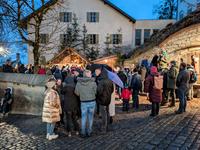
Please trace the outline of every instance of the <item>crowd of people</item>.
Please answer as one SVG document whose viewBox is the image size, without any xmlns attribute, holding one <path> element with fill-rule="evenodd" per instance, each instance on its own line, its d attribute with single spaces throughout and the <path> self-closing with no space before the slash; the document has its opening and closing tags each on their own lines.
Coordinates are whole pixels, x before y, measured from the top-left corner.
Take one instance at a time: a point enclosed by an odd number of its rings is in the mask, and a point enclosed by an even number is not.
<svg viewBox="0 0 200 150">
<path fill-rule="evenodd" d="M 72 136 L 71 121 L 74 126 L 75 134 L 79 136 L 79 126 L 76 119 L 81 119 L 81 127 L 80 136 L 83 138 L 91 136 L 94 116 L 102 115 L 102 125 L 100 133 L 104 134 L 109 131 L 109 125 L 113 123 L 113 117 L 115 114 L 115 91 L 116 87 L 119 95 L 118 101 L 122 99 L 123 103 L 122 111 L 127 111 L 128 114 L 130 109 L 139 109 L 139 93 L 147 93 L 147 97 L 152 103 L 152 110 L 150 116 L 154 117 L 159 114 L 160 103 L 165 106 L 169 102 L 169 98 L 172 97 L 172 101 L 169 107 L 174 107 L 176 102 L 176 97 L 178 97 L 180 102 L 179 108 L 175 113 L 179 114 L 186 111 L 186 100 L 193 100 L 193 86 L 197 81 L 199 72 L 196 58 L 192 55 L 191 60 L 192 64 L 186 64 L 182 58 L 180 64 L 175 61 L 168 62 L 165 51 L 161 50 L 160 53 L 155 55 L 150 63 L 146 57 L 143 58 L 141 65 L 137 67 L 133 64 L 128 68 L 121 67 L 113 70 L 122 82 L 125 87 L 121 87 L 117 85 L 109 78 L 107 70 L 101 65 L 93 71 L 87 66 L 85 70 L 83 67 L 78 67 L 73 63 L 71 67 L 68 65 L 62 67 L 56 66 L 49 67 L 44 70 L 44 66 L 42 64 L 39 70 L 38 74 L 50 74 L 55 76 L 46 81 L 46 87 L 42 118 L 43 122 L 47 122 L 47 134 L 46 138 L 50 140 L 54 139 L 58 137 L 54 132 L 55 125 L 65 124 L 64 117 L 66 115 L 66 123 L 68 135 L 70 138 Z M 1 110 L 3 114 L 6 112 L 7 102 L 11 99 L 8 95 L 9 91 L 7 88 L 5 94 L 5 98 L 1 100 L 2 105 Z M 34 73 L 34 66 L 30 65 L 27 69 L 21 69 L 25 66 L 21 64 L 17 69 L 19 73 Z M 5 68 L 5 72 L 13 70 L 10 66 L 10 61 Z M 132 107 L 128 106 L 132 95 Z"/>
</svg>

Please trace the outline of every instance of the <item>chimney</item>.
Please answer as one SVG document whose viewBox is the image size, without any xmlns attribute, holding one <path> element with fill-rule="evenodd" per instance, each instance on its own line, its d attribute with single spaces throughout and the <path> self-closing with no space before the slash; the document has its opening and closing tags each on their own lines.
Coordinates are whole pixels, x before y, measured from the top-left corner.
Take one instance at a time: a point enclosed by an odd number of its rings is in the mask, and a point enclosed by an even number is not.
<svg viewBox="0 0 200 150">
<path fill-rule="evenodd" d="M 20 60 L 20 54 L 18 53 L 16 53 L 16 59 Z"/>
</svg>

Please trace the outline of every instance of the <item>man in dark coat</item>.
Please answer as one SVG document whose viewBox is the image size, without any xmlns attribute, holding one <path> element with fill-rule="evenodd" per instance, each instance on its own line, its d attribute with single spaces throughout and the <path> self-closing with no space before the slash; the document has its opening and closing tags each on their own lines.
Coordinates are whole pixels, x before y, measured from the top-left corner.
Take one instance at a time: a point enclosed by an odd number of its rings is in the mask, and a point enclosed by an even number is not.
<svg viewBox="0 0 200 150">
<path fill-rule="evenodd" d="M 108 126 L 110 122 L 109 105 L 111 101 L 111 94 L 112 94 L 114 89 L 113 84 L 113 82 L 109 79 L 108 74 L 109 73 L 105 70 L 102 70 L 102 71 L 99 78 L 99 83 L 97 89 L 97 103 L 100 104 L 102 119 L 102 124 L 101 131 L 103 135 L 108 129 Z"/>
<path fill-rule="evenodd" d="M 56 69 L 55 74 L 54 72 L 54 77 L 57 79 L 55 80 L 59 79 L 63 80 L 62 75 L 63 74 L 61 74 L 59 69 Z"/>
<path fill-rule="evenodd" d="M 144 84 L 146 77 L 147 70 L 144 64 L 143 63 L 141 70 L 140 71 L 142 79 L 142 87 L 141 91 L 144 92 Z"/>
<path fill-rule="evenodd" d="M 186 68 L 186 63 L 182 62 L 184 63 L 181 63 L 180 67 L 180 71 L 177 78 L 176 83 L 177 88 L 178 86 L 178 90 L 177 90 L 180 103 L 179 106 L 179 110 L 175 111 L 176 114 L 180 114 L 184 112 L 185 112 L 187 99 L 187 93 L 189 89 L 189 87 L 190 73 Z"/>
<path fill-rule="evenodd" d="M 101 67 L 96 69 L 95 68 L 95 72 L 96 78 L 95 76 L 95 81 L 98 87 L 99 82 L 99 78 L 101 73 Z M 97 103 L 96 106 L 96 114 L 95 112 L 94 116 L 99 116 L 100 114 L 100 104 Z"/>
<path fill-rule="evenodd" d="M 4 72 L 11 73 L 13 73 L 13 69 L 11 65 L 11 62 L 8 62 L 6 66 L 5 64 L 5 68 Z"/>
<path fill-rule="evenodd" d="M 18 69 L 19 73 L 25 73 L 26 69 L 24 66 L 24 64 L 21 64 L 19 68 Z"/>
<path fill-rule="evenodd" d="M 138 97 L 140 89 L 141 91 L 142 85 L 142 78 L 140 74 L 138 74 L 138 71 L 136 67 L 134 70 L 134 74 L 132 78 L 130 87 L 132 94 L 133 104 L 133 108 L 139 108 L 139 99 Z"/>
<path fill-rule="evenodd" d="M 66 77 L 65 80 L 66 85 L 61 89 L 61 93 L 64 94 L 64 98 L 63 111 L 66 112 L 67 120 L 67 126 L 68 136 L 71 136 L 71 118 L 74 125 L 74 128 L 76 132 L 77 135 L 78 133 L 78 125 L 77 121 L 76 116 L 78 105 L 78 96 L 76 96 L 74 92 L 75 88 L 74 78 L 70 75 Z"/>
<path fill-rule="evenodd" d="M 179 69 L 177 65 L 176 66 L 176 61 L 171 61 L 171 63 L 170 61 L 171 67 L 168 74 L 167 87 L 167 88 L 169 92 L 168 98 L 169 96 L 170 98 L 170 92 L 172 95 L 172 102 L 170 106 L 170 107 L 174 107 L 175 105 L 175 98 L 176 100 L 175 89 L 177 88 L 176 85 L 176 81 L 179 71 Z"/>
<path fill-rule="evenodd" d="M 8 112 L 8 102 L 11 98 L 11 92 L 10 94 L 11 90 L 12 89 L 8 88 L 6 89 L 5 89 L 4 93 L 5 91 L 5 96 L 3 100 L 3 103 L 1 107 L 1 113 L 2 113 L 0 117 L 0 118 Z"/>
<path fill-rule="evenodd" d="M 153 67 L 154 65 L 157 69 L 158 67 L 158 58 L 159 58 L 158 54 L 155 54 L 152 60 Z"/>
<path fill-rule="evenodd" d="M 123 69 L 122 70 L 121 68 L 117 74 L 123 83 L 124 87 L 127 83 L 127 76 L 123 73 Z M 121 92 L 124 90 L 120 87 L 118 87 L 119 98 L 119 100 L 121 96 Z"/>
<path fill-rule="evenodd" d="M 162 101 L 161 106 L 163 106 L 167 103 L 169 102 L 168 89 L 167 89 L 168 75 L 169 69 L 167 68 L 165 68 L 163 75 L 163 88 L 162 97 Z"/>
</svg>

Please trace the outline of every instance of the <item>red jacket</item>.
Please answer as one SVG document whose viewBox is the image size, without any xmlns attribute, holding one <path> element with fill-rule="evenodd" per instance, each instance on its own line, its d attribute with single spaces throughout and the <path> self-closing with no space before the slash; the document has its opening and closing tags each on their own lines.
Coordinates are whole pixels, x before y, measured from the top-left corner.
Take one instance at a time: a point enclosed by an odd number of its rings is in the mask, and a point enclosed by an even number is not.
<svg viewBox="0 0 200 150">
<path fill-rule="evenodd" d="M 129 99 L 131 94 L 133 93 L 131 92 L 127 89 L 124 89 L 121 94 L 121 98 L 125 99 Z"/>
<path fill-rule="evenodd" d="M 38 74 L 43 75 L 45 75 L 45 73 L 44 69 L 41 69 L 40 67 Z"/>
</svg>

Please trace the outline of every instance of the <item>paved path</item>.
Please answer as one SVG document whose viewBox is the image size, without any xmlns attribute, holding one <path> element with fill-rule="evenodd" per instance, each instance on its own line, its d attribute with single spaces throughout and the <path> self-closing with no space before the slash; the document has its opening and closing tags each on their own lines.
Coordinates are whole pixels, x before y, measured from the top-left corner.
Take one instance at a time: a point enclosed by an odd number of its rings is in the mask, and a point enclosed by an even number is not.
<svg viewBox="0 0 200 150">
<path fill-rule="evenodd" d="M 57 132 L 60 136 L 56 139 L 51 141 L 46 140 L 46 124 L 41 122 L 41 117 L 24 115 L 11 115 L 0 120 L 0 150 L 9 149 L 40 149 L 38 150 L 47 149 L 66 149 L 72 150 L 91 149 L 98 150 L 102 149 L 104 150 L 108 149 L 117 150 L 129 149 L 142 150 L 150 149 L 161 150 L 165 149 L 170 150 L 177 150 L 175 149 L 187 150 L 200 149 L 200 133 L 199 135 L 200 127 L 200 112 L 199 108 L 200 100 L 196 99 L 188 103 L 187 111 L 183 114 L 177 115 L 173 112 L 178 108 L 178 103 L 176 103 L 176 107 L 170 108 L 163 106 L 161 107 L 159 116 L 153 118 L 149 116 L 151 107 L 150 103 L 146 100 L 144 96 L 140 96 L 140 109 L 136 110 L 131 110 L 129 114 L 122 112 L 122 106 L 121 102 L 116 101 L 116 110 L 115 123 L 110 126 L 110 131 L 104 135 L 100 135 L 99 133 L 101 125 L 101 118 L 95 116 L 92 137 L 83 139 L 76 135 L 72 131 L 72 137 L 67 137 L 67 133 L 64 126 L 58 128 Z M 1 124 L 3 122 L 7 122 L 7 124 Z"/>
</svg>

